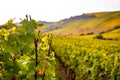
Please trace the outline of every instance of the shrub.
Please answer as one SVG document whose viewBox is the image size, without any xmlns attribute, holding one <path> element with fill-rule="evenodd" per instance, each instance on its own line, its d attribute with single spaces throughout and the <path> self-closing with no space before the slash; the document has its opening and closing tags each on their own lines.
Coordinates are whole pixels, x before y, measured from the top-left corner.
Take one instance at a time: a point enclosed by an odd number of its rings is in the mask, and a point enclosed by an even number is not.
<svg viewBox="0 0 120 80">
<path fill-rule="evenodd" d="M 101 33 L 100 31 L 100 34 L 104 34 L 105 32 L 106 31 L 102 31 Z"/>
<path fill-rule="evenodd" d="M 116 26 L 116 27 L 113 28 L 115 29 L 119 29 L 120 27 L 120 26 Z"/>
<path fill-rule="evenodd" d="M 94 32 L 91 32 L 87 33 L 87 35 L 91 35 L 95 33 Z"/>
<path fill-rule="evenodd" d="M 96 39 L 104 39 L 102 34 L 97 34 L 99 35 L 95 36 Z"/>
<path fill-rule="evenodd" d="M 80 36 L 84 36 L 86 34 L 82 33 L 81 32 Z"/>
</svg>

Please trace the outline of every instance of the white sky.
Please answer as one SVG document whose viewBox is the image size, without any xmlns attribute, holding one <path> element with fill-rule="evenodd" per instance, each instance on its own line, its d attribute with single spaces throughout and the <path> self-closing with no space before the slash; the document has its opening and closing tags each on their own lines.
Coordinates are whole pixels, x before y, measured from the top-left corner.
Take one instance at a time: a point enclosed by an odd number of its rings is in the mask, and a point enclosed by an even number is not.
<svg viewBox="0 0 120 80">
<path fill-rule="evenodd" d="M 17 18 L 16 21 L 20 18 L 24 18 L 26 14 L 30 14 L 32 17 L 33 18 L 37 20 L 53 21 L 57 21 L 62 19 L 67 18 L 71 16 L 80 15 L 83 13 L 95 12 L 106 11 L 113 11 L 120 10 L 120 0 L 0 0 L 0 24 L 2 24 L 6 22 L 11 18 Z"/>
</svg>

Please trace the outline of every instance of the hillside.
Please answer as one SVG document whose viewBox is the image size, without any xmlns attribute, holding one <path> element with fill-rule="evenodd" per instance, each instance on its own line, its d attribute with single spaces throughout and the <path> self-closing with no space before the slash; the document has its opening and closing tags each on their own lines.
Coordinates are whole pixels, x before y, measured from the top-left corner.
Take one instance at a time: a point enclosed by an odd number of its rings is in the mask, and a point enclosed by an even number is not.
<svg viewBox="0 0 120 80">
<path fill-rule="evenodd" d="M 92 13 L 88 13 L 76 16 L 71 17 L 60 21 L 58 22 L 43 22 L 47 27 L 44 31 L 44 32 L 48 32 L 58 35 L 79 35 L 95 33 L 100 33 L 105 32 L 111 30 L 117 26 L 120 26 L 120 11 L 117 11 L 113 12 L 102 12 Z"/>
</svg>

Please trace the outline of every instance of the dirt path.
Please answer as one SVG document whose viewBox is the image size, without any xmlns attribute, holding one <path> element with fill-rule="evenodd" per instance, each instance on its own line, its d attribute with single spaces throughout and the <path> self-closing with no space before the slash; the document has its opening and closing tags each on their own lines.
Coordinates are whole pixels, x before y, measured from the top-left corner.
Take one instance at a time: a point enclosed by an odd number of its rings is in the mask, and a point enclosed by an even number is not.
<svg viewBox="0 0 120 80">
<path fill-rule="evenodd" d="M 56 71 L 57 75 L 59 75 L 59 78 L 57 79 L 62 80 L 72 80 L 68 71 L 67 70 L 67 66 L 66 68 L 65 64 L 61 59 L 61 58 L 56 55 L 55 56 L 57 62 Z"/>
<path fill-rule="evenodd" d="M 55 58 L 57 63 L 56 68 L 56 73 L 57 77 L 56 75 L 57 79 L 58 80 L 75 80 L 75 74 L 73 70 L 68 70 L 68 67 L 70 67 L 64 64 L 66 63 L 62 61 L 61 57 L 57 56 L 57 55 L 54 49 L 53 48 L 52 46 L 51 49 L 55 54 Z"/>
</svg>

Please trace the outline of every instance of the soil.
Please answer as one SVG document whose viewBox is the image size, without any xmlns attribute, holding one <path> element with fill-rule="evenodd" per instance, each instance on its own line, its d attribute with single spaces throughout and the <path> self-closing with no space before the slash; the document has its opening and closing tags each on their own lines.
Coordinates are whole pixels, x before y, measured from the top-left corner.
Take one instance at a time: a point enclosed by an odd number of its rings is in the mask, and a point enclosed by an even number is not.
<svg viewBox="0 0 120 80">
<path fill-rule="evenodd" d="M 61 58 L 56 55 L 55 56 L 57 64 L 56 69 L 56 73 L 58 80 L 72 80 L 70 75 L 68 71 L 68 67 L 65 66 L 65 64 L 61 59 Z"/>
</svg>

